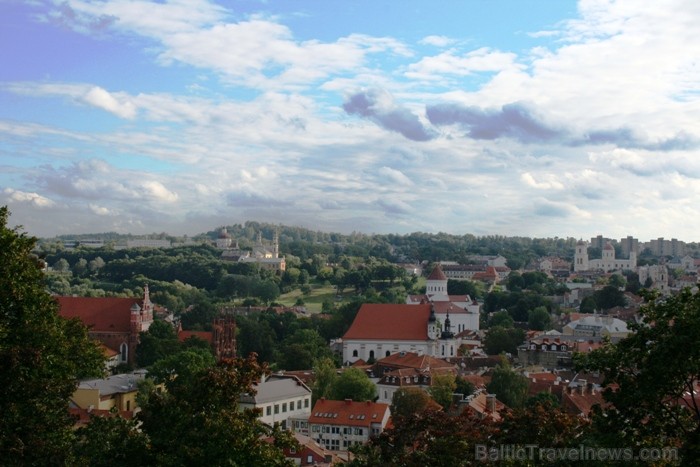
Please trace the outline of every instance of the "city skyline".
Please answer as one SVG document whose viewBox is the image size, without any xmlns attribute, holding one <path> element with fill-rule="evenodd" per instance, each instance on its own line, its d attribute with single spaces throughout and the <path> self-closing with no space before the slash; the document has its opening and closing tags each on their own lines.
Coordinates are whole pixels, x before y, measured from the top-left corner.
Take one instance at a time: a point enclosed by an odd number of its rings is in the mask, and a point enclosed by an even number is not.
<svg viewBox="0 0 700 467">
<path fill-rule="evenodd" d="M 642 6 L 639 2 L 598 0 L 463 2 L 388 1 L 318 2 L 176 0 L 163 2 L 114 0 L 10 1 L 0 3 L 0 205 L 9 205 L 11 223 L 38 237 L 99 232 L 196 234 L 216 226 L 255 221 L 298 226 L 328 232 L 396 233 L 441 232 L 456 234 L 590 238 L 602 233 L 611 238 L 679 238 L 692 243 L 700 225 L 700 98 L 700 43 L 693 32 L 700 17 L 700 3 L 670 0 Z"/>
</svg>

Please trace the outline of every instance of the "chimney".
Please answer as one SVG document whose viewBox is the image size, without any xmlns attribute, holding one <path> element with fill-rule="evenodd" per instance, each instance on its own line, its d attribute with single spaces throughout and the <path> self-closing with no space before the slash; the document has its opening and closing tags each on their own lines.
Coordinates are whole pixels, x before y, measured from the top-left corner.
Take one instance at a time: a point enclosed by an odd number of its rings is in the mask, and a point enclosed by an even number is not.
<svg viewBox="0 0 700 467">
<path fill-rule="evenodd" d="M 587 386 L 587 380 L 579 379 L 578 383 L 579 383 L 580 394 L 583 395 L 585 395 L 586 390 Z"/>
<path fill-rule="evenodd" d="M 369 401 L 366 401 L 366 405 L 369 406 L 371 405 L 371 401 L 367 400 Z"/>
<path fill-rule="evenodd" d="M 347 405 L 351 405 L 352 403 L 352 399 L 345 399 L 346 406 Z"/>
<path fill-rule="evenodd" d="M 486 397 L 486 407 L 489 412 L 494 413 L 495 413 L 496 409 L 496 395 L 494 394 L 487 394 Z"/>
</svg>

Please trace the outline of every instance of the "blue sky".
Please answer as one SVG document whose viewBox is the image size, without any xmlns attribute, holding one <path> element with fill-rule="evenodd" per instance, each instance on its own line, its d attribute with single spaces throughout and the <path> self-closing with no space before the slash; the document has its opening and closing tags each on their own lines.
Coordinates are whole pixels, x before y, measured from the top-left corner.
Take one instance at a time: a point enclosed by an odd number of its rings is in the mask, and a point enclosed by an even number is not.
<svg viewBox="0 0 700 467">
<path fill-rule="evenodd" d="M 193 234 L 248 220 L 296 225 L 327 231 L 380 233 L 437 232 L 585 238 L 599 234 L 615 238 L 632 235 L 644 240 L 663 236 L 695 241 L 700 225 L 700 98 L 700 43 L 695 32 L 700 21 L 700 3 L 689 0 L 649 2 L 600 0 L 564 1 L 323 1 L 89 0 L 25 1 L 0 1 L 0 204 L 11 207 L 11 221 L 35 236 L 101 232 Z"/>
</svg>

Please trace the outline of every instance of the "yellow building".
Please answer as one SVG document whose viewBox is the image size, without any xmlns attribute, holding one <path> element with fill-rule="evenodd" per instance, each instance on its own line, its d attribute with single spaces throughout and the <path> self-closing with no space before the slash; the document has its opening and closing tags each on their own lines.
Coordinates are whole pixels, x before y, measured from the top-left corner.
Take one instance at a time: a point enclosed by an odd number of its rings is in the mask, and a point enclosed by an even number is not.
<svg viewBox="0 0 700 467">
<path fill-rule="evenodd" d="M 95 410 L 100 410 L 124 412 L 134 412 L 137 408 L 136 398 L 138 391 L 138 382 L 144 379 L 146 375 L 146 370 L 140 370 L 133 373 L 113 375 L 103 379 L 82 380 L 71 398 L 72 405 L 76 408 L 90 411 Z"/>
</svg>

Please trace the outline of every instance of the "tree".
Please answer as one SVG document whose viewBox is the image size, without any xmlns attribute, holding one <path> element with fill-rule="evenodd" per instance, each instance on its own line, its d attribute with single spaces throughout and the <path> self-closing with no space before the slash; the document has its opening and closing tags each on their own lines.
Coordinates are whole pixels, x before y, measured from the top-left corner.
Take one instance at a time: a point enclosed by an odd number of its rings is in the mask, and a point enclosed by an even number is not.
<svg viewBox="0 0 700 467">
<path fill-rule="evenodd" d="M 60 259 L 54 263 L 53 268 L 56 272 L 58 272 L 62 273 L 70 271 L 70 266 L 68 262 L 65 258 Z"/>
<path fill-rule="evenodd" d="M 74 446 L 75 460 L 75 465 L 88 465 L 98 467 L 106 467 L 144 465 L 153 465 L 154 461 L 149 449 L 149 442 L 146 434 L 139 430 L 135 422 L 116 415 L 114 416 L 91 416 L 89 424 L 77 430 Z"/>
<path fill-rule="evenodd" d="M 612 274 L 608 280 L 608 285 L 618 288 L 623 288 L 627 285 L 627 281 L 623 275 L 619 274 Z"/>
<path fill-rule="evenodd" d="M 105 266 L 105 261 L 99 256 L 92 260 L 88 263 L 88 267 L 91 273 L 96 274 Z"/>
<path fill-rule="evenodd" d="M 528 325 L 529 329 L 543 331 L 549 329 L 551 322 L 551 318 L 550 314 L 545 307 L 541 306 L 530 311 L 528 321 Z"/>
<path fill-rule="evenodd" d="M 430 406 L 431 398 L 423 389 L 408 386 L 400 388 L 394 392 L 390 409 L 393 418 L 402 417 L 409 417 L 424 410 Z"/>
<path fill-rule="evenodd" d="M 697 396 L 697 389 L 700 382 L 700 348 L 697 344 L 697 338 L 700 334 L 700 293 L 693 293 L 686 289 L 679 294 L 661 299 L 649 291 L 641 293 L 647 302 L 640 310 L 641 324 L 629 324 L 633 333 L 615 344 L 609 342 L 600 349 L 578 357 L 576 364 L 577 370 L 600 371 L 604 376 L 604 398 L 609 407 L 594 417 L 594 427 L 608 445 L 616 443 L 649 447 L 680 446 L 683 460 L 689 462 L 700 457 L 700 402 Z"/>
<path fill-rule="evenodd" d="M 147 401 L 136 418 L 142 423 L 141 429 L 148 435 L 155 465 L 286 465 L 281 447 L 296 447 L 291 434 L 276 427 L 270 428 L 258 420 L 259 410 L 239 410 L 239 398 L 244 393 L 255 393 L 254 386 L 268 370 L 257 363 L 255 356 L 251 355 L 246 359 L 225 360 L 212 367 L 196 372 L 187 385 L 176 384 L 177 378 L 166 382 L 166 391 L 148 393 Z M 266 437 L 271 437 L 273 442 L 266 442 Z"/>
<path fill-rule="evenodd" d="M 457 377 L 455 381 L 456 385 L 455 391 L 460 394 L 466 397 L 472 395 L 476 390 L 476 386 L 469 381 L 461 377 Z"/>
<path fill-rule="evenodd" d="M 373 400 L 376 396 L 376 387 L 364 371 L 354 367 L 349 367 L 335 380 L 331 391 L 332 399 L 339 400 L 351 399 L 360 402 Z"/>
<path fill-rule="evenodd" d="M 603 310 L 607 310 L 619 306 L 626 306 L 626 300 L 623 292 L 615 287 L 608 285 L 603 288 L 602 290 L 595 292 L 594 297 L 595 298 L 597 307 Z"/>
<path fill-rule="evenodd" d="M 528 391 L 528 383 L 526 378 L 512 370 L 512 369 L 504 357 L 494 370 L 491 379 L 486 389 L 491 393 L 495 394 L 499 400 L 511 408 L 519 408 L 523 406 L 526 400 Z"/>
<path fill-rule="evenodd" d="M 334 384 L 338 377 L 337 370 L 332 359 L 327 357 L 318 360 L 313 368 L 314 374 L 314 380 L 312 390 L 312 401 L 315 405 L 316 401 L 321 398 L 330 398 Z"/>
<path fill-rule="evenodd" d="M 148 330 L 140 333 L 140 340 L 136 352 L 136 360 L 138 365 L 142 367 L 147 367 L 153 364 L 157 361 L 173 354 L 179 350 L 181 346 L 174 329 L 171 324 L 161 320 L 155 320 L 150 326 Z"/>
<path fill-rule="evenodd" d="M 88 264 L 86 259 L 82 258 L 80 258 L 74 265 L 72 269 L 73 274 L 78 277 L 83 276 L 87 273 Z"/>
<path fill-rule="evenodd" d="M 216 362 L 214 357 L 208 349 L 189 348 L 161 359 L 156 362 L 149 368 L 148 377 L 152 379 L 157 383 L 166 383 L 182 385 L 192 383 L 192 378 L 203 371 L 214 366 Z"/>
<path fill-rule="evenodd" d="M 449 373 L 445 374 L 432 376 L 431 385 L 428 390 L 432 398 L 446 410 L 452 405 L 452 396 L 457 387 L 454 374 Z"/>
<path fill-rule="evenodd" d="M 488 329 L 486 336 L 484 339 L 484 349 L 487 354 L 492 355 L 497 355 L 504 352 L 513 354 L 517 353 L 517 347 L 525 340 L 525 334 L 523 330 L 518 328 L 512 328 L 508 329 L 496 326 Z"/>
<path fill-rule="evenodd" d="M 489 324 L 490 327 L 495 327 L 512 328 L 514 325 L 514 320 L 506 310 L 502 310 L 494 313 L 491 317 Z"/>
<path fill-rule="evenodd" d="M 581 313 L 586 313 L 590 314 L 595 312 L 596 308 L 596 299 L 592 296 L 588 296 L 583 298 L 579 308 Z"/>
<path fill-rule="evenodd" d="M 68 416 L 68 402 L 77 385 L 77 378 L 102 375 L 105 357 L 97 343 L 88 338 L 85 326 L 77 319 L 67 320 L 58 315 L 58 303 L 44 290 L 42 265 L 32 254 L 36 239 L 7 226 L 9 212 L 6 207 L 0 207 L 0 415 L 0 458 L 10 465 L 40 465 L 50 460 L 60 464 L 68 462 L 72 437 L 73 420 Z"/>
</svg>

